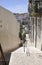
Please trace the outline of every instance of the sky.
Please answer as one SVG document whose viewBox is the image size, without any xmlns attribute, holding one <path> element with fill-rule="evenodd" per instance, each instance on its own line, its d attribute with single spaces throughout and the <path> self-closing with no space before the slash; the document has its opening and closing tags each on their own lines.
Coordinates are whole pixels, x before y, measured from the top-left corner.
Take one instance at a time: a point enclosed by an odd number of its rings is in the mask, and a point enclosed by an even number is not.
<svg viewBox="0 0 42 65">
<path fill-rule="evenodd" d="M 28 0 L 0 0 L 0 6 L 2 6 L 7 9 L 13 12 L 14 13 L 26 13 L 28 8 Z"/>
</svg>

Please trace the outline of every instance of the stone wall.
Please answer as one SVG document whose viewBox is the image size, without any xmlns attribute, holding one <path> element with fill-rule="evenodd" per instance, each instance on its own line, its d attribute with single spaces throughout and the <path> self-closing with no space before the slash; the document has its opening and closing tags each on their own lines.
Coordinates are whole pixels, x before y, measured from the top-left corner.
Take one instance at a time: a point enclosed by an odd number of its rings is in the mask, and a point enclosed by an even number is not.
<svg viewBox="0 0 42 65">
<path fill-rule="evenodd" d="M 37 17 L 37 21 L 36 22 L 36 17 L 30 17 L 30 25 L 29 23 L 30 27 L 30 33 L 29 34 L 31 42 L 32 45 L 40 49 L 41 51 L 42 39 L 42 17 Z"/>
<path fill-rule="evenodd" d="M 19 36 L 19 24 L 16 19 L 12 12 L 11 12 L 4 8 L 0 6 L 0 42 L 2 46 L 4 52 L 7 51 L 11 50 L 17 47 L 18 45 L 19 47 L 20 42 L 19 38 L 18 34 Z"/>
</svg>

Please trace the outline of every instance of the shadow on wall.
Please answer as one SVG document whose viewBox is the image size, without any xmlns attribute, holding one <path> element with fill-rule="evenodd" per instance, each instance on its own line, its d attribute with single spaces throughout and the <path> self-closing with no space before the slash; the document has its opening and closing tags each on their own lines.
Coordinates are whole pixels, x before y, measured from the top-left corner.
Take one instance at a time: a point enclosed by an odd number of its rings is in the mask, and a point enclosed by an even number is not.
<svg viewBox="0 0 42 65">
<path fill-rule="evenodd" d="M 20 43 L 17 48 L 16 48 L 4 53 L 2 47 L 0 43 L 0 55 L 1 53 L 0 58 L 0 65 L 8 65 L 10 60 L 11 52 L 16 50 L 17 49 L 22 46 L 22 43 Z"/>
</svg>

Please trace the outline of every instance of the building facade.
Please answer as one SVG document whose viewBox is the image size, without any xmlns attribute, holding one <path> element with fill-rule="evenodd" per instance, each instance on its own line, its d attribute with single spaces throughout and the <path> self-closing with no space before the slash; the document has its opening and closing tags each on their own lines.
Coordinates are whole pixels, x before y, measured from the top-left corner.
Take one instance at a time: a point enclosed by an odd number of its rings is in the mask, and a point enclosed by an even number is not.
<svg viewBox="0 0 42 65">
<path fill-rule="evenodd" d="M 30 33 L 29 34 L 31 41 L 35 47 L 39 48 L 41 51 L 42 47 L 42 1 L 40 0 L 29 0 L 28 8 L 30 19 L 30 31 L 29 29 Z"/>
</svg>

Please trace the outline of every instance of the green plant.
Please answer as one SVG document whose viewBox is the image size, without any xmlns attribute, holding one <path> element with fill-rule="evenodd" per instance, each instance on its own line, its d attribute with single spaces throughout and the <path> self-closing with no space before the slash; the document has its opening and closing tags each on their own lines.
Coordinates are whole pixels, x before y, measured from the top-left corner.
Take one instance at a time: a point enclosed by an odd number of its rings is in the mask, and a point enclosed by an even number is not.
<svg viewBox="0 0 42 65">
<path fill-rule="evenodd" d="M 21 23 L 20 22 L 20 26 L 19 37 L 21 41 L 22 39 L 22 34 L 23 30 L 22 32 L 23 27 Z"/>
<path fill-rule="evenodd" d="M 24 33 L 22 37 L 24 43 L 26 41 L 25 38 L 26 38 L 26 34 Z"/>
<path fill-rule="evenodd" d="M 22 39 L 22 32 L 19 32 L 19 37 L 21 41 Z"/>
<path fill-rule="evenodd" d="M 22 39 L 25 43 L 25 38 L 26 36 L 24 32 L 23 34 L 23 26 L 20 22 L 20 28 L 19 37 L 21 41 Z"/>
</svg>

